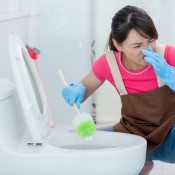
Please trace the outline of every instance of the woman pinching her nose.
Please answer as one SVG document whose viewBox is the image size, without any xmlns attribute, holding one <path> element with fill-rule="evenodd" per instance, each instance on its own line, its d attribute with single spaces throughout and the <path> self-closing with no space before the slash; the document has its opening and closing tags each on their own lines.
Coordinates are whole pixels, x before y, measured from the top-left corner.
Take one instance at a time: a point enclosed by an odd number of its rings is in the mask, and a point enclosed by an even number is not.
<svg viewBox="0 0 175 175">
<path fill-rule="evenodd" d="M 122 105 L 121 116 L 120 122 L 116 123 L 112 128 L 112 131 L 117 132 L 132 133 L 144 137 L 147 141 L 147 160 L 143 169 L 140 174 L 149 174 L 153 166 L 152 160 L 159 160 L 164 162 L 175 163 L 175 98 L 175 46 L 157 44 L 158 34 L 152 19 L 150 17 L 144 10 L 134 6 L 126 6 L 117 12 L 112 19 L 111 26 L 111 30 L 107 46 L 107 52 L 102 54 L 93 64 L 89 73 L 78 83 L 73 83 L 63 89 L 63 96 L 68 104 L 71 105 L 76 103 L 80 109 L 81 103 L 87 99 L 91 95 L 106 81 L 108 81 L 113 85 L 120 97 Z"/>
<path fill-rule="evenodd" d="M 154 70 L 156 74 L 157 75 L 162 79 L 165 84 L 169 86 L 169 88 L 171 88 L 174 92 L 175 90 L 175 67 L 170 65 L 171 64 L 168 64 L 165 58 L 159 54 L 153 51 L 153 49 L 151 45 L 149 45 L 148 48 L 148 50 L 142 49 L 141 53 L 142 52 L 145 56 L 144 59 L 153 66 Z"/>
</svg>

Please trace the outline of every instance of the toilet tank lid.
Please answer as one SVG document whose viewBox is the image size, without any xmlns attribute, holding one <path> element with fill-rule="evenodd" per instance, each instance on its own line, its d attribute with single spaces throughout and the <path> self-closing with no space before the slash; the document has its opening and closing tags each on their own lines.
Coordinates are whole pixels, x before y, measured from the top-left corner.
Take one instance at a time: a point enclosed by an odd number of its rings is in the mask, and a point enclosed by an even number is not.
<svg viewBox="0 0 175 175">
<path fill-rule="evenodd" d="M 14 83 L 10 81 L 7 79 L 0 79 L 0 100 L 6 99 L 7 98 L 13 95 L 15 91 L 15 87 Z"/>
</svg>

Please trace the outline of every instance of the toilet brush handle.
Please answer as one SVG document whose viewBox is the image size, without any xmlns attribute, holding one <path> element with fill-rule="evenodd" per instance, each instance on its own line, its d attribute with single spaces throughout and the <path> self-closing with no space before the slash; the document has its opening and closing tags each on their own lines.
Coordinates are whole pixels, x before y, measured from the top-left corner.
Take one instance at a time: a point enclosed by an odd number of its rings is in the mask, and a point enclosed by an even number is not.
<svg viewBox="0 0 175 175">
<path fill-rule="evenodd" d="M 62 71 L 60 70 L 58 70 L 58 74 L 60 77 L 65 87 L 66 85 L 67 87 L 67 84 L 63 75 Z M 80 112 L 75 103 L 73 106 L 78 115 L 80 114 Z"/>
</svg>

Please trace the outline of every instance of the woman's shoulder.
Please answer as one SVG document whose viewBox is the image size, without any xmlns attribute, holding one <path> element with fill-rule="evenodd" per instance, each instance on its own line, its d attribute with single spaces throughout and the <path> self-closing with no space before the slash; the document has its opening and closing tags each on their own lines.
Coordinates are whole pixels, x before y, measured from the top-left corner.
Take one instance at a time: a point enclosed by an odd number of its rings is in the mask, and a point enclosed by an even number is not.
<svg viewBox="0 0 175 175">
<path fill-rule="evenodd" d="M 175 46 L 169 45 L 167 44 L 165 48 L 165 54 L 169 54 L 170 55 L 175 53 Z"/>
<path fill-rule="evenodd" d="M 164 56 L 167 61 L 170 65 L 175 66 L 175 46 L 172 46 L 167 44 L 165 48 Z"/>
<path fill-rule="evenodd" d="M 106 53 L 104 53 L 96 59 L 93 63 L 92 65 L 92 69 L 93 71 L 96 76 L 97 77 L 101 80 L 105 80 L 107 77 L 107 80 L 110 75 L 111 75 L 109 66 L 107 60 Z M 116 51 L 115 54 L 116 56 Z"/>
</svg>

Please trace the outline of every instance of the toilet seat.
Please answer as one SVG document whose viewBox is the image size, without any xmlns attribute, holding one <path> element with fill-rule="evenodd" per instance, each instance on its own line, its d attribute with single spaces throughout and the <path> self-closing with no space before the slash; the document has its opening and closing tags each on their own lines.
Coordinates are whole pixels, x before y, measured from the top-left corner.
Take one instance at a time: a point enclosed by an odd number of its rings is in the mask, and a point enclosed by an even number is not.
<svg viewBox="0 0 175 175">
<path fill-rule="evenodd" d="M 9 44 L 10 58 L 12 70 L 14 76 L 14 80 L 16 85 L 19 97 L 24 115 L 25 121 L 28 127 L 31 137 L 31 143 L 38 144 L 43 144 L 46 140 L 48 136 L 52 123 L 51 117 L 49 112 L 47 103 L 43 87 L 37 71 L 36 68 L 34 60 L 31 59 L 25 46 L 18 35 L 17 34 L 13 29 L 9 34 Z"/>
</svg>

